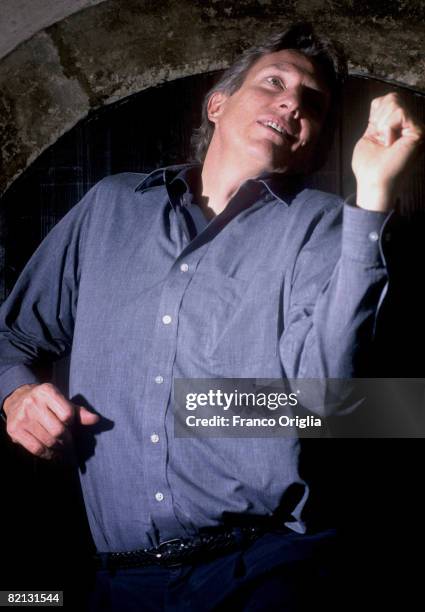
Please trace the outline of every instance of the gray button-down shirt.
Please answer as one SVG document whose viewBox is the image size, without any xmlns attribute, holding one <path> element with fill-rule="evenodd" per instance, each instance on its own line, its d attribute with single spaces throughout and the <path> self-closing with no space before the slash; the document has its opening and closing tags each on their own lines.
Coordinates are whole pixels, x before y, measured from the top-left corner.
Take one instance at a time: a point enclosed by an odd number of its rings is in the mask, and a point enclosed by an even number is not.
<svg viewBox="0 0 425 612">
<path fill-rule="evenodd" d="M 126 173 L 101 180 L 55 227 L 33 256 L 1 311 L 0 401 L 23 383 L 37 382 L 34 365 L 70 353 L 70 397 L 95 409 L 104 418 L 94 438 L 86 426 L 81 433 L 81 483 L 95 544 L 100 551 L 128 550 L 148 546 L 170 538 L 194 534 L 199 528 L 221 524 L 225 516 L 239 514 L 272 515 L 283 502 L 282 522 L 296 531 L 306 530 L 303 514 L 309 489 L 298 473 L 299 440 L 291 438 L 175 438 L 173 434 L 172 387 L 174 378 L 262 377 L 342 378 L 355 376 L 371 341 L 377 310 L 385 290 L 387 276 L 379 238 L 387 216 L 344 205 L 340 198 L 316 190 L 291 188 L 273 175 L 244 183 L 222 213 L 207 223 L 186 185 L 195 168 L 175 167 L 155 171 L 148 176 Z"/>
</svg>

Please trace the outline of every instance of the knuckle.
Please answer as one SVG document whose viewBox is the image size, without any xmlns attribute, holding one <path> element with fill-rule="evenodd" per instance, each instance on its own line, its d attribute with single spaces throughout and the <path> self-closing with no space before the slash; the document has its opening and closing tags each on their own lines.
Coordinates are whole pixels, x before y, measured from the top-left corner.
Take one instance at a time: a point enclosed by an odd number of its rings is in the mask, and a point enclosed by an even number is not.
<svg viewBox="0 0 425 612">
<path fill-rule="evenodd" d="M 44 446 L 40 443 L 35 442 L 30 444 L 29 443 L 26 447 L 32 454 L 38 456 L 42 456 L 44 451 Z"/>
<path fill-rule="evenodd" d="M 382 104 L 386 109 L 390 109 L 395 110 L 401 107 L 401 101 L 399 95 L 395 92 L 390 92 L 382 98 Z"/>
<path fill-rule="evenodd" d="M 19 427 L 18 427 L 16 422 L 13 422 L 9 423 L 8 421 L 7 425 L 6 430 L 8 434 L 12 439 L 15 443 L 16 439 L 17 434 L 18 436 L 19 431 Z"/>
<path fill-rule="evenodd" d="M 33 416 L 35 411 L 37 407 L 37 403 L 35 399 L 31 397 L 27 397 L 22 401 L 21 409 L 18 413 L 18 419 L 22 421 L 28 420 Z"/>
<path fill-rule="evenodd" d="M 36 402 L 33 396 L 34 395 L 28 395 L 22 400 L 22 404 L 21 404 L 24 409 L 32 409 L 36 404 Z"/>
<path fill-rule="evenodd" d="M 38 394 L 46 394 L 46 393 L 50 394 L 54 392 L 55 388 L 53 384 L 48 382 L 47 383 L 43 383 L 37 386 L 35 390 Z"/>
<path fill-rule="evenodd" d="M 390 92 L 386 95 L 385 95 L 383 99 L 388 103 L 393 104 L 398 104 L 400 100 L 400 97 L 398 93 L 396 92 Z"/>
<path fill-rule="evenodd" d="M 34 415 L 35 405 L 33 404 L 29 404 L 22 406 L 22 410 L 20 412 L 17 416 L 17 421 L 21 423 L 28 423 L 32 420 Z"/>
<path fill-rule="evenodd" d="M 10 426 L 14 428 L 16 430 L 14 431 L 19 431 L 24 425 L 28 424 L 29 420 L 26 411 L 22 411 L 16 415 L 15 419 L 11 422 Z"/>
<path fill-rule="evenodd" d="M 15 435 L 21 431 L 25 423 L 26 419 L 25 417 L 21 415 L 17 415 L 14 419 L 7 423 L 7 432 L 11 435 Z"/>
<path fill-rule="evenodd" d="M 392 98 L 392 103 L 396 109 L 399 109 L 405 113 L 408 114 L 408 107 L 405 100 L 400 94 L 396 93 L 395 93 Z"/>
<path fill-rule="evenodd" d="M 70 423 L 73 419 L 75 412 L 75 410 L 71 405 L 67 404 L 63 409 L 62 419 L 61 420 L 65 423 Z"/>
<path fill-rule="evenodd" d="M 60 438 L 64 434 L 66 429 L 64 425 L 62 424 L 57 424 L 52 427 L 52 435 L 56 438 Z"/>
</svg>

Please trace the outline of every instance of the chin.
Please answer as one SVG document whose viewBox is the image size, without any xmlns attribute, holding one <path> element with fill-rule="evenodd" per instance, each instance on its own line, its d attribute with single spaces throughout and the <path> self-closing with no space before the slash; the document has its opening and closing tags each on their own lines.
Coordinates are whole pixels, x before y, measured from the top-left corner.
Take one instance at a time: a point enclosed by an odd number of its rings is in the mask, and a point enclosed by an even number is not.
<svg viewBox="0 0 425 612">
<path fill-rule="evenodd" d="M 271 168 L 288 167 L 294 162 L 294 158 L 298 155 L 290 148 L 283 145 L 278 147 L 275 143 L 263 139 L 261 142 L 257 142 L 250 147 L 252 154 L 263 160 L 264 163 Z"/>
<path fill-rule="evenodd" d="M 252 146 L 245 149 L 244 154 L 245 160 L 249 155 L 250 162 L 252 165 L 258 167 L 259 172 L 278 172 L 280 171 L 288 165 L 285 160 L 281 160 L 277 161 L 273 151 L 271 147 L 257 146 Z"/>
</svg>

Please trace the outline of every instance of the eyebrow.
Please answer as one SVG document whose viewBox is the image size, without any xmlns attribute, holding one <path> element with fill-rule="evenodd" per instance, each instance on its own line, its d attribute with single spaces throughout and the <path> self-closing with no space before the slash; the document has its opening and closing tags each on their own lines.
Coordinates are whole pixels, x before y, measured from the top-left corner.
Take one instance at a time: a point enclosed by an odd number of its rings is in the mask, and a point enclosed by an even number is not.
<svg viewBox="0 0 425 612">
<path fill-rule="evenodd" d="M 310 72 L 289 62 L 284 62 L 280 63 L 274 63 L 264 67 L 263 70 L 269 69 L 272 68 L 277 69 L 284 72 L 290 72 L 289 66 L 290 67 L 292 67 L 307 75 L 308 75 L 312 76 Z"/>
</svg>

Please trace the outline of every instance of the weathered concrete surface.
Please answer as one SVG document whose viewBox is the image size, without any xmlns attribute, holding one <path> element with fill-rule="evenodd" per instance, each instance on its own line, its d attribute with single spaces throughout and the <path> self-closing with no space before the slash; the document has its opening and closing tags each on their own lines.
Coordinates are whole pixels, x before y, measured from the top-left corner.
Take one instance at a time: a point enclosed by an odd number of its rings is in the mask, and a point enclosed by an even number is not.
<svg viewBox="0 0 425 612">
<path fill-rule="evenodd" d="M 74 78 L 67 78 L 64 74 L 57 50 L 50 37 L 44 32 L 32 38 L 27 45 L 21 47 L 5 61 L 0 64 L 0 80 L 1 84 L 0 103 L 0 133 L 2 170 L 1 177 L 2 182 L 15 176 L 38 156 L 40 152 L 60 134 L 71 128 L 89 108 L 89 102 L 86 94 L 78 81 Z"/>
<path fill-rule="evenodd" d="M 6 55 L 21 43 L 30 38 L 42 29 L 47 27 L 58 21 L 63 19 L 76 12 L 104 1 L 106 0 L 0 0 L 0 59 Z"/>
<path fill-rule="evenodd" d="M 352 71 L 386 78 L 425 91 L 425 0 L 418 0 L 407 3 L 402 0 L 383 3 L 377 0 L 362 2 L 354 0 L 290 0 L 286 2 L 271 0 L 242 0 L 238 2 L 223 0 L 126 0 L 109 0 L 75 14 L 45 30 L 7 56 L 0 64 L 0 124 L 2 163 L 0 190 L 4 189 L 37 155 L 91 110 L 167 80 L 224 67 L 244 48 L 298 20 L 308 19 L 314 23 L 318 31 L 329 33 L 345 46 Z"/>
</svg>

